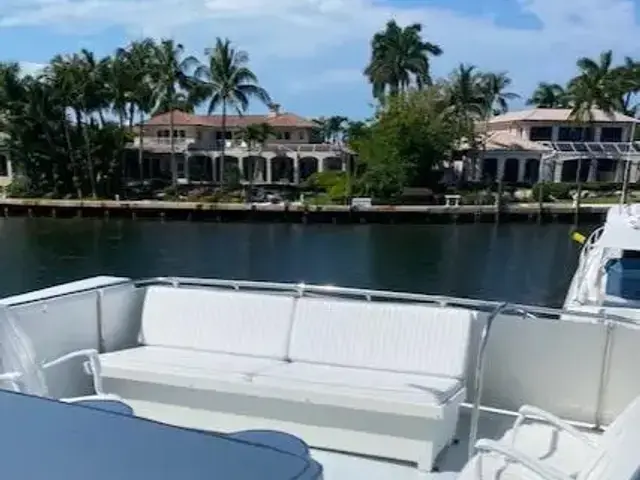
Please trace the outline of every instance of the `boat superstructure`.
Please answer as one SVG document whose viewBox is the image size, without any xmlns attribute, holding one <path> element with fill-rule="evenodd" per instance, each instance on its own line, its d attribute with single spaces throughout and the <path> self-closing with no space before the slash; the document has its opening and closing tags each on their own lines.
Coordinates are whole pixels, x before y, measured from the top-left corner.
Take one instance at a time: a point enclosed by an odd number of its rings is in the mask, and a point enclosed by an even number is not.
<svg viewBox="0 0 640 480">
<path fill-rule="evenodd" d="M 299 284 L 179 278 L 132 279 L 115 277 L 97 277 L 0 300 L 0 323 L 10 318 L 28 340 L 26 346 L 0 335 L 2 366 L 24 348 L 39 366 L 76 351 L 94 350 L 99 353 L 101 388 L 127 402 L 139 416 L 174 425 L 218 432 L 259 429 L 284 431 L 303 439 L 312 447 L 312 457 L 324 466 L 324 479 L 454 479 L 469 460 L 479 439 L 499 440 L 512 429 L 523 404 L 534 405 L 561 418 L 590 442 L 597 443 L 603 427 L 611 423 L 640 393 L 636 367 L 640 360 L 640 329 L 634 320 L 608 312 L 580 312 L 438 296 Z M 79 359 L 46 371 L 47 394 L 55 398 L 74 398 L 96 393 L 89 366 Z M 522 449 L 539 448 L 550 432 L 540 431 Z M 581 468 L 585 460 L 578 456 L 562 460 L 573 469 Z"/>
<path fill-rule="evenodd" d="M 625 315 L 635 317 L 640 303 L 640 204 L 629 204 L 610 207 L 603 225 L 591 233 L 584 244 L 580 253 L 579 262 L 565 300 L 565 308 L 592 311 L 605 308 L 612 312 L 623 310 Z"/>
</svg>

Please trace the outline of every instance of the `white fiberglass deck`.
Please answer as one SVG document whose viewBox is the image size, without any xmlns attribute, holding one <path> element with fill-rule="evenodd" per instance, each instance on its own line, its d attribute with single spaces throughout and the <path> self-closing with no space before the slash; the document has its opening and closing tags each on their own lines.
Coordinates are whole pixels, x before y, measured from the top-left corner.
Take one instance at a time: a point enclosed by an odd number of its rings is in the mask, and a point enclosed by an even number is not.
<svg viewBox="0 0 640 480">
<path fill-rule="evenodd" d="M 470 417 L 470 408 L 466 407 L 461 413 L 460 421 L 456 435 L 459 442 L 448 447 L 438 459 L 438 472 L 429 473 L 420 471 L 413 465 L 406 464 L 380 459 L 367 458 L 328 451 L 312 449 L 312 457 L 322 464 L 324 469 L 324 480 L 366 479 L 371 480 L 455 480 L 458 474 L 468 462 L 468 456 Z M 486 438 L 498 441 L 513 425 L 516 416 L 507 412 L 501 413 L 488 410 L 483 410 L 480 417 L 478 432 L 478 438 Z M 547 453 L 548 435 L 541 434 L 538 442 L 531 442 L 530 446 L 533 451 L 540 452 L 541 457 Z M 596 438 L 601 435 L 590 429 L 582 428 L 583 433 L 591 437 Z"/>
<path fill-rule="evenodd" d="M 108 279 L 81 283 L 77 289 L 66 287 L 1 301 L 29 341 L 29 355 L 41 366 L 71 352 L 92 349 L 100 353 L 102 388 L 126 400 L 139 416 L 179 426 L 221 432 L 251 429 L 274 429 L 296 435 L 314 448 L 314 457 L 324 465 L 326 479 L 444 479 L 461 470 L 468 458 L 469 438 L 498 440 L 513 424 L 516 412 L 524 404 L 536 406 L 576 424 L 607 426 L 640 392 L 637 366 L 640 362 L 640 327 L 634 321 L 593 314 L 426 295 L 283 284 L 194 279 L 155 279 L 144 281 Z M 91 378 L 83 373 L 80 360 L 46 373 L 47 393 L 58 399 L 94 393 Z M 469 406 L 482 405 L 475 435 Z M 523 448 L 537 450 L 535 434 Z M 0 345 L 4 354 L 7 341 L 0 330 Z"/>
</svg>

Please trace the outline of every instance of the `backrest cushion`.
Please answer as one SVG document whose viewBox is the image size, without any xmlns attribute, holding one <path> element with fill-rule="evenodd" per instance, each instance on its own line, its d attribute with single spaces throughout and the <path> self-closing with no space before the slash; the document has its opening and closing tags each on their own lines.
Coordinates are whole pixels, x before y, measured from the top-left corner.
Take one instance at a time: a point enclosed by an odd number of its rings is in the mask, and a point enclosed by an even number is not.
<svg viewBox="0 0 640 480">
<path fill-rule="evenodd" d="M 422 305 L 380 302 L 351 301 L 302 297 L 299 301 L 295 311 L 289 356 L 292 361 L 296 361 L 414 373 L 428 374 L 459 378 L 464 377 L 470 332 L 475 314 L 469 310 Z"/>
<path fill-rule="evenodd" d="M 286 354 L 291 329 L 294 301 L 293 297 L 282 295 L 240 292 L 229 290 L 224 290 L 152 286 L 147 289 L 142 313 L 141 342 L 145 345 L 181 348 L 283 359 Z"/>
<path fill-rule="evenodd" d="M 585 468 L 576 476 L 577 480 L 640 480 L 640 457 L 638 454 L 638 449 L 640 445 L 640 428 L 635 428 L 618 437 L 615 442 L 608 444 L 605 448 L 596 450 L 591 460 L 585 463 Z"/>
<path fill-rule="evenodd" d="M 622 434 L 626 428 L 629 428 L 629 425 L 635 423 L 640 429 L 640 396 L 638 396 L 627 406 L 625 408 L 607 428 L 601 438 L 600 443 L 601 444 L 615 440 L 618 436 Z"/>
<path fill-rule="evenodd" d="M 624 411 L 605 433 L 591 459 L 577 477 L 578 480 L 640 480 L 640 404 L 636 398 Z"/>
</svg>

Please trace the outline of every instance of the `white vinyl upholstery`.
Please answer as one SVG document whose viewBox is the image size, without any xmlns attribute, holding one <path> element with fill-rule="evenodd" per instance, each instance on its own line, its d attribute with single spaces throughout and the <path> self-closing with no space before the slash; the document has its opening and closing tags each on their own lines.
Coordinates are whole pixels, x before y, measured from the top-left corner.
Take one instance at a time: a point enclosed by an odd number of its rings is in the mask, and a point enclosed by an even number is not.
<svg viewBox="0 0 640 480">
<path fill-rule="evenodd" d="M 556 436 L 547 425 L 537 424 L 525 425 L 527 430 L 517 431 L 516 440 L 509 448 L 531 459 L 536 463 L 556 473 L 555 478 L 583 480 L 640 480 L 640 457 L 637 452 L 640 441 L 640 399 L 635 399 L 602 436 L 588 447 L 567 436 L 566 432 Z M 459 476 L 459 480 L 499 480 L 512 479 L 555 480 L 534 473 L 519 462 L 508 459 L 505 455 L 491 452 L 477 454 L 465 467 Z M 513 431 L 509 431 L 500 443 L 509 446 Z M 544 439 L 552 440 L 552 445 L 544 445 Z"/>
<path fill-rule="evenodd" d="M 568 432 L 541 420 L 532 420 L 506 432 L 502 440 L 502 442 L 567 474 L 577 474 L 594 451 L 594 447 L 575 437 Z M 620 437 L 630 425 L 637 425 L 640 429 L 640 396 L 627 406 L 609 426 L 602 435 L 592 435 L 582 432 L 585 436 L 589 437 L 598 448 L 606 448 Z"/>
<path fill-rule="evenodd" d="M 220 409 L 232 417 L 225 420 L 236 429 L 247 428 L 241 421 L 254 418 L 251 428 L 269 421 L 272 429 L 285 422 L 282 428 L 302 434 L 307 442 L 318 447 L 338 446 L 346 451 L 412 461 L 429 471 L 439 452 L 453 440 L 458 418 L 458 410 L 465 397 L 464 378 L 474 312 L 450 308 L 382 302 L 350 301 L 209 289 L 153 287 L 147 289 L 141 321 L 140 347 L 101 355 L 103 375 L 111 391 L 137 399 L 136 407 L 153 414 L 156 410 L 186 426 L 210 422 L 218 430 Z M 184 388 L 183 394 L 173 394 L 175 388 Z"/>
<path fill-rule="evenodd" d="M 287 351 L 292 319 L 294 299 L 288 296 L 269 295 L 221 290 L 175 288 L 159 286 L 150 286 L 147 291 L 142 316 L 141 340 L 144 345 L 160 346 L 283 359 Z"/>
<path fill-rule="evenodd" d="M 102 368 L 109 372 L 109 377 L 114 378 L 145 378 L 145 375 L 166 376 L 184 375 L 193 378 L 204 378 L 209 377 L 224 378 L 232 381 L 242 380 L 247 381 L 258 372 L 282 364 L 280 361 L 271 359 L 202 351 L 188 350 L 179 348 L 145 346 L 101 355 Z"/>
<path fill-rule="evenodd" d="M 365 302 L 301 298 L 298 302 L 291 338 L 289 357 L 292 361 L 411 373 L 438 375 L 450 378 L 464 378 L 470 333 L 474 313 L 468 310 L 381 302 Z"/>
<path fill-rule="evenodd" d="M 252 381 L 255 385 L 304 390 L 309 392 L 330 393 L 336 396 L 359 398 L 363 401 L 363 409 L 368 398 L 382 399 L 391 403 L 398 403 L 398 411 L 405 409 L 408 403 L 422 407 L 436 407 L 445 403 L 463 387 L 458 379 L 432 377 L 424 375 L 391 372 L 295 362 L 264 369 L 254 376 Z"/>
</svg>

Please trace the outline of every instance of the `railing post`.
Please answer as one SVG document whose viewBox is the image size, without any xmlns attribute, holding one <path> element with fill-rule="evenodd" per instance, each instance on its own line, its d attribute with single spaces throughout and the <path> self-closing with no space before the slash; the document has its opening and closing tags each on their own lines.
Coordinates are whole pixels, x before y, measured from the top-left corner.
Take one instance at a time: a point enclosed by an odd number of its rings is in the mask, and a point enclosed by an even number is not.
<svg viewBox="0 0 640 480">
<path fill-rule="evenodd" d="M 98 336 L 98 349 L 99 353 L 105 353 L 106 349 L 104 337 L 103 332 L 103 313 L 104 293 L 103 289 L 98 289 L 96 292 L 96 313 Z"/>
<path fill-rule="evenodd" d="M 475 449 L 475 445 L 477 438 L 480 409 L 480 404 L 483 387 L 483 380 L 485 357 L 485 353 L 488 342 L 492 324 L 499 314 L 508 308 L 509 304 L 505 302 L 498 305 L 489 315 L 483 329 L 477 354 L 474 383 L 474 400 L 471 417 L 470 429 L 468 449 L 468 456 L 469 460 L 473 456 Z"/>
<path fill-rule="evenodd" d="M 594 422 L 594 429 L 602 429 L 602 412 L 604 405 L 604 395 L 608 377 L 610 363 L 611 351 L 613 339 L 613 334 L 615 326 L 615 322 L 611 321 L 607 318 L 604 308 L 601 312 L 606 330 L 605 342 L 603 346 L 601 368 L 600 372 L 596 404 L 596 408 Z"/>
</svg>

